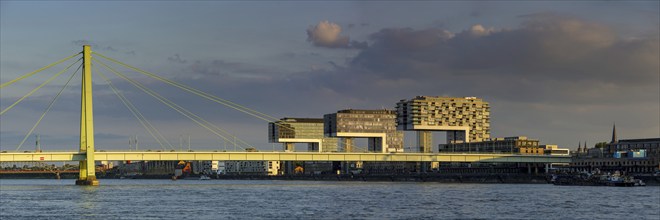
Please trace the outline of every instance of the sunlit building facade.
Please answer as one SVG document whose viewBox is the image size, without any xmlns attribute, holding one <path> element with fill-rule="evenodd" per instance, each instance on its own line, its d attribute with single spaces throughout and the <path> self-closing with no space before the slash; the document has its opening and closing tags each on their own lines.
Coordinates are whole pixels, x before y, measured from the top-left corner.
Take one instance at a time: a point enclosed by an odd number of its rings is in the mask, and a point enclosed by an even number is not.
<svg viewBox="0 0 660 220">
<path fill-rule="evenodd" d="M 397 131 L 396 124 L 396 112 L 391 110 L 356 110 L 351 109 L 347 110 L 342 110 L 335 113 L 324 115 L 324 132 L 326 136 L 344 138 L 344 151 L 350 152 L 353 151 L 352 138 L 368 138 L 368 151 L 379 152 L 401 152 L 403 149 L 403 132 Z"/>
<path fill-rule="evenodd" d="M 546 149 L 539 146 L 539 140 L 533 139 L 529 139 L 524 136 L 497 138 L 476 142 L 471 142 L 453 141 L 452 143 L 442 144 L 439 145 L 439 152 L 455 152 L 484 153 L 508 153 L 531 154 L 544 154 Z"/>
<path fill-rule="evenodd" d="M 417 141 L 421 152 L 430 152 L 432 141 L 431 131 L 446 131 L 448 144 L 453 141 L 472 142 L 478 142 L 490 139 L 490 108 L 489 103 L 475 97 L 447 97 L 425 96 L 418 96 L 409 100 L 401 100 L 396 104 L 398 130 L 417 131 Z"/>
<path fill-rule="evenodd" d="M 282 143 L 285 150 L 294 151 L 294 143 L 308 143 L 308 151 L 330 152 L 337 151 L 338 139 L 336 138 L 324 136 L 324 120 L 320 118 L 284 118 L 276 122 L 269 123 L 269 143 Z"/>
</svg>

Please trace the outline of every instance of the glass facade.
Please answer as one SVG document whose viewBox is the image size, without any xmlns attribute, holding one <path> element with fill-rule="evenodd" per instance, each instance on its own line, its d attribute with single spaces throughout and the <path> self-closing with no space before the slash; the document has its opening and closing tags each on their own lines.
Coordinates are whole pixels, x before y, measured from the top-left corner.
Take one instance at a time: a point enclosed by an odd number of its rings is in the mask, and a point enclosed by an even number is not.
<svg viewBox="0 0 660 220">
<path fill-rule="evenodd" d="M 606 157 L 613 157 L 614 153 L 620 151 L 625 151 L 632 150 L 630 151 L 645 150 L 647 153 L 648 157 L 653 158 L 660 158 L 660 138 L 647 138 L 645 139 L 631 139 L 619 140 L 614 143 L 609 143 L 605 148 L 605 153 L 604 151 Z"/>
<path fill-rule="evenodd" d="M 539 140 L 529 139 L 523 136 L 511 137 L 491 139 L 486 141 L 465 143 L 461 141 L 455 141 L 451 143 L 439 145 L 439 152 L 470 152 L 475 153 L 479 152 L 486 153 L 509 153 L 532 154 L 544 154 L 545 149 L 539 146 Z"/>
<path fill-rule="evenodd" d="M 332 114 L 328 114 L 324 116 L 325 125 L 324 132 L 326 136 L 335 136 L 339 133 L 344 133 L 350 137 L 350 133 L 367 135 L 370 134 L 375 134 L 374 136 L 381 134 L 385 135 L 385 142 L 388 146 L 388 148 L 403 149 L 403 132 L 397 131 L 396 122 L 396 112 L 391 110 L 351 110 L 342 110 Z M 375 150 L 383 147 L 379 144 L 383 142 L 376 140 L 380 138 L 370 138 L 369 143 L 369 150 Z M 357 137 L 367 137 L 365 136 L 354 136 Z"/>
<path fill-rule="evenodd" d="M 489 103 L 475 97 L 446 97 L 418 96 L 410 100 L 402 100 L 397 103 L 397 116 L 398 128 L 401 130 L 445 130 L 454 132 L 447 132 L 447 140 L 466 140 L 466 136 L 465 131 L 454 131 L 450 128 L 469 127 L 469 133 L 467 137 L 470 142 L 479 142 L 490 138 L 490 108 Z"/>
<path fill-rule="evenodd" d="M 323 119 L 309 118 L 284 118 L 279 121 L 269 123 L 269 143 L 308 143 L 308 150 L 313 151 L 318 150 L 318 143 L 306 142 L 297 142 L 299 141 L 291 142 L 282 141 L 279 139 L 303 139 L 307 140 L 312 139 L 317 139 L 321 141 L 322 145 L 322 151 L 326 152 L 337 151 L 338 138 L 324 137 L 324 123 Z"/>
</svg>

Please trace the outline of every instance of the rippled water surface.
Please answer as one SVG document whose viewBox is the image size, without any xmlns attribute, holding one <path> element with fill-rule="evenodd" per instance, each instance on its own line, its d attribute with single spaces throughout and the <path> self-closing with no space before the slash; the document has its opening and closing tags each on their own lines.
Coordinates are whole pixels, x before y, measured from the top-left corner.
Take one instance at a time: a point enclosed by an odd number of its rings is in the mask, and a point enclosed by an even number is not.
<svg viewBox="0 0 660 220">
<path fill-rule="evenodd" d="M 0 180 L 0 219 L 177 219 L 364 219 L 400 219 L 404 218 L 465 219 L 660 219 L 660 187 L 633 187 L 629 188 L 576 186 L 557 186 L 545 184 L 465 184 L 386 182 L 350 182 L 213 180 L 206 181 L 190 180 L 109 180 L 103 179 L 100 186 L 74 186 L 74 180 Z"/>
</svg>

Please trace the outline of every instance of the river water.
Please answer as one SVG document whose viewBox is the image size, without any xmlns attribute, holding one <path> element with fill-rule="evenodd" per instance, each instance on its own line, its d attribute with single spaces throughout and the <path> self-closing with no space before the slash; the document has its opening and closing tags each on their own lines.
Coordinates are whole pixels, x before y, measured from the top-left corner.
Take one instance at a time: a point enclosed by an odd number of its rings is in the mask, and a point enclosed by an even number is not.
<svg viewBox="0 0 660 220">
<path fill-rule="evenodd" d="M 556 186 L 548 184 L 457 184 L 401 182 L 352 182 L 306 181 L 234 180 L 181 180 L 177 181 L 163 180 L 101 179 L 101 186 L 74 186 L 74 180 L 15 180 L 1 179 L 0 184 L 0 219 L 207 219 L 416 219 L 420 218 L 443 219 L 660 219 L 660 187 L 655 186 L 622 188 L 617 187 L 569 186 Z"/>
</svg>

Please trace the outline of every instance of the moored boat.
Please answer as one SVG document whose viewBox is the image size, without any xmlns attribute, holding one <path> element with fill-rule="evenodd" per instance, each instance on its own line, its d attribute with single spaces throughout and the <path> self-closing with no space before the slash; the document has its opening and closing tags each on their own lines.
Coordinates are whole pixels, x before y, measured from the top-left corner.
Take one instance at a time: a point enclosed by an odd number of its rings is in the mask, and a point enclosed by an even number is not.
<svg viewBox="0 0 660 220">
<path fill-rule="evenodd" d="M 597 173 L 597 174 L 588 173 L 568 174 L 563 174 L 553 175 L 551 182 L 555 185 L 567 185 L 590 186 L 620 186 L 625 187 L 640 186 L 644 186 L 646 185 L 642 180 L 633 178 L 632 176 L 623 175 L 618 171 L 613 174 L 608 173 L 604 174 Z"/>
</svg>

